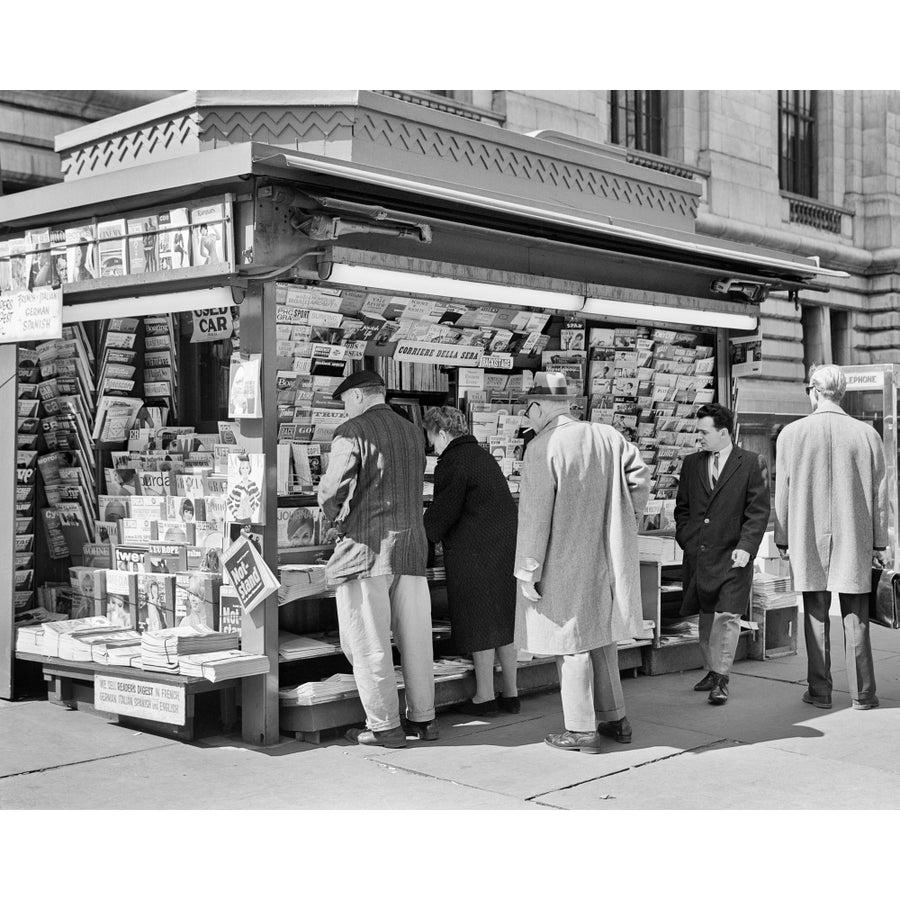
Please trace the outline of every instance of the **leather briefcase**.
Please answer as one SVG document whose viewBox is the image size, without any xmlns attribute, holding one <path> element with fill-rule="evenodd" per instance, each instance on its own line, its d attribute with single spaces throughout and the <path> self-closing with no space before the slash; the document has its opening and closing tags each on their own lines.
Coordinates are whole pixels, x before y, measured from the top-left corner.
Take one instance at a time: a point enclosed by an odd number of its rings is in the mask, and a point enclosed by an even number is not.
<svg viewBox="0 0 900 900">
<path fill-rule="evenodd" d="M 893 629 L 900 628 L 900 600 L 897 595 L 900 590 L 900 574 L 892 569 L 872 569 L 872 589 L 869 600 L 869 622 Z"/>
</svg>

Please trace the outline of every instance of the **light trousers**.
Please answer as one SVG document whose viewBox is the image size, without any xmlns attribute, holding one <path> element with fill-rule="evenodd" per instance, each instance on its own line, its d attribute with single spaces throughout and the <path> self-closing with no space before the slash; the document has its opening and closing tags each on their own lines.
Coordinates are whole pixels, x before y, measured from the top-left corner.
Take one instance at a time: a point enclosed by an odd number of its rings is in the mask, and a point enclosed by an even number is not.
<svg viewBox="0 0 900 900">
<path fill-rule="evenodd" d="M 876 697 L 874 667 L 869 632 L 868 603 L 869 594 L 839 594 L 843 626 L 846 667 L 851 699 L 867 703 Z M 832 694 L 829 611 L 831 603 L 831 593 L 803 591 L 805 641 L 808 663 L 808 683 L 810 696 L 830 701 Z"/>
<path fill-rule="evenodd" d="M 740 614 L 725 612 L 706 613 L 701 611 L 699 615 L 699 642 L 707 670 L 722 675 L 728 675 L 732 667 L 740 634 Z"/>
<path fill-rule="evenodd" d="M 407 717 L 410 721 L 425 722 L 435 718 L 431 602 L 426 577 L 403 575 L 386 575 L 347 581 L 336 588 L 336 601 L 342 650 L 352 666 L 358 692 L 365 711 L 367 728 L 374 731 L 388 730 L 400 726 L 399 701 L 392 656 L 391 633 L 399 651 L 405 687 Z"/>
<path fill-rule="evenodd" d="M 580 653 L 556 656 L 565 729 L 569 731 L 594 732 L 599 721 L 612 721 L 625 717 L 625 703 L 619 675 L 617 645 L 613 643 Z"/>
</svg>

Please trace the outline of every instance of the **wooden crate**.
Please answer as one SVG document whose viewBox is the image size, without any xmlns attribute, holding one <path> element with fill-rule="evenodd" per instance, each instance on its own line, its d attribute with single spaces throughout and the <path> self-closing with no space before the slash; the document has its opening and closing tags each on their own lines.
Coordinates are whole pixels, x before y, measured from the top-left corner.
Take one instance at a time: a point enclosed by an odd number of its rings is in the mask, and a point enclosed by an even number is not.
<svg viewBox="0 0 900 900">
<path fill-rule="evenodd" d="M 771 659 L 797 654 L 798 636 L 798 605 L 770 609 L 754 607 L 751 619 L 759 625 L 748 653 L 749 658 L 758 660 Z"/>
</svg>

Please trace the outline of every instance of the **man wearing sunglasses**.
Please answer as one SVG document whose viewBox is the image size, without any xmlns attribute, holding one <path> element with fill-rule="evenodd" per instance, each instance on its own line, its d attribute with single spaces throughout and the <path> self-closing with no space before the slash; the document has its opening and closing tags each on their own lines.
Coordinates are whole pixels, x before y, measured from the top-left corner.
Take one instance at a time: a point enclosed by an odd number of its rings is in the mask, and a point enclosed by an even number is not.
<svg viewBox="0 0 900 900">
<path fill-rule="evenodd" d="M 808 688 L 801 700 L 820 708 L 832 708 L 832 679 L 830 669 L 830 609 L 832 592 L 839 593 L 850 696 L 853 709 L 868 710 L 878 706 L 869 631 L 868 606 L 873 559 L 878 566 L 886 565 L 888 540 L 885 461 L 882 440 L 874 428 L 849 416 L 839 405 L 846 389 L 846 377 L 837 365 L 812 367 L 807 388 L 813 414 L 785 426 L 777 440 L 775 542 L 783 558 L 790 558 L 795 590 L 803 591 L 804 625 L 808 663 Z"/>
<path fill-rule="evenodd" d="M 515 573 L 521 587 L 516 619 L 516 645 L 528 651 L 557 657 L 565 732 L 546 736 L 545 744 L 557 749 L 601 753 L 604 737 L 628 744 L 632 738 L 619 677 L 616 641 L 633 637 L 642 626 L 637 525 L 649 496 L 649 472 L 636 447 L 610 426 L 581 421 L 571 415 L 565 375 L 558 373 L 537 373 L 525 414 L 536 435 L 526 449 L 520 488 Z"/>
</svg>

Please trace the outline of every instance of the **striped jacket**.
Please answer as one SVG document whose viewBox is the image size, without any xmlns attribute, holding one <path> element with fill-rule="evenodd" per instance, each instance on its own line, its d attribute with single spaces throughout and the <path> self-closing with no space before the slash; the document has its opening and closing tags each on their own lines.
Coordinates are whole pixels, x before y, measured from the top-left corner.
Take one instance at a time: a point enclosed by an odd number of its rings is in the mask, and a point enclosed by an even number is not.
<svg viewBox="0 0 900 900">
<path fill-rule="evenodd" d="M 393 574 L 425 576 L 427 544 L 423 521 L 422 493 L 425 464 L 424 434 L 420 430 L 385 404 L 379 404 L 340 425 L 334 434 L 328 468 L 319 485 L 318 502 L 326 518 L 335 524 L 342 535 L 327 566 L 326 573 L 330 584 L 338 584 L 349 580 Z"/>
</svg>

